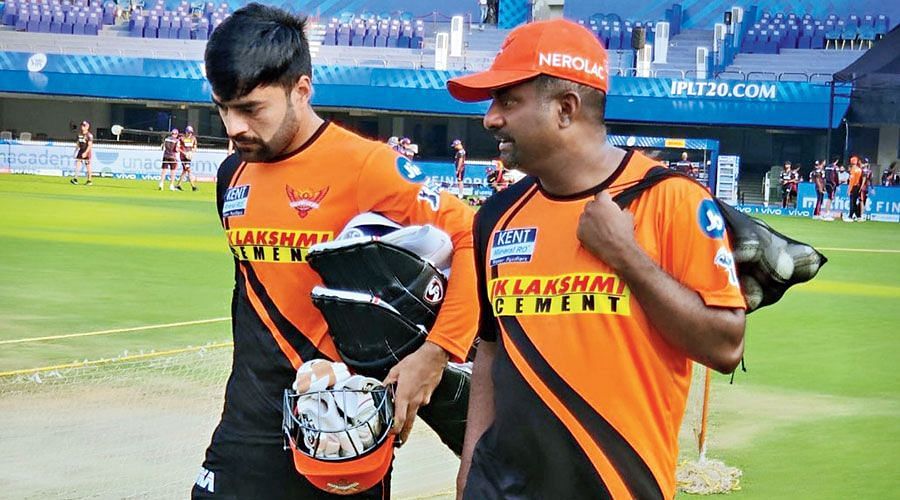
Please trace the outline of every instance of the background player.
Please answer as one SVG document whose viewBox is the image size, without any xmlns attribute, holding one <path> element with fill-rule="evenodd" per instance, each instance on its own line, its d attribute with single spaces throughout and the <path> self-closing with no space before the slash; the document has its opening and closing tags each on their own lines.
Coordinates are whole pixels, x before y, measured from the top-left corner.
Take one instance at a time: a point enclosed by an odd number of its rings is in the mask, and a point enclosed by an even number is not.
<svg viewBox="0 0 900 500">
<path fill-rule="evenodd" d="M 451 148 L 455 151 L 454 158 L 455 173 L 458 187 L 458 195 L 460 198 L 464 198 L 464 186 L 463 182 L 465 174 L 465 169 L 466 153 L 462 141 L 459 139 L 455 139 L 451 144 Z"/>
<path fill-rule="evenodd" d="M 184 133 L 180 138 L 178 152 L 179 150 L 182 171 L 175 186 L 177 190 L 182 191 L 181 184 L 186 175 L 191 185 L 192 191 L 199 190 L 195 184 L 195 179 L 191 170 L 191 164 L 194 153 L 198 146 L 198 141 L 194 133 L 193 127 L 189 125 L 185 129 Z"/>
<path fill-rule="evenodd" d="M 178 159 L 178 153 L 180 142 L 179 129 L 172 129 L 169 135 L 166 136 L 161 146 L 163 153 L 161 172 L 161 176 L 158 189 L 163 191 L 166 178 L 168 172 L 170 176 L 170 184 L 169 189 L 175 192 L 175 171 L 177 167 Z"/>
<path fill-rule="evenodd" d="M 86 181 L 85 185 L 92 186 L 92 173 L 91 164 L 93 141 L 93 136 L 90 130 L 90 123 L 86 120 L 81 122 L 80 129 L 76 142 L 75 157 L 75 165 L 73 178 L 69 181 L 73 184 L 79 184 L 77 179 L 79 170 L 83 164 L 86 172 Z"/>
</svg>

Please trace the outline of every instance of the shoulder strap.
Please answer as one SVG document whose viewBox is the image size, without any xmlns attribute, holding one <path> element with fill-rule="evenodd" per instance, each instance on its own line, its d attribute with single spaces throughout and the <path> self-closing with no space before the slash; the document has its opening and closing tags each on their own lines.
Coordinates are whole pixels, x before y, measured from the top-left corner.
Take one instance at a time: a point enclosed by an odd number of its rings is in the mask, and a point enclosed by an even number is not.
<svg viewBox="0 0 900 500">
<path fill-rule="evenodd" d="M 217 208 L 220 220 L 222 217 L 225 193 L 236 171 L 241 163 L 239 154 L 235 153 L 226 158 L 221 164 L 217 172 L 217 197 L 216 195 Z"/>
<path fill-rule="evenodd" d="M 680 177 L 696 183 L 701 184 L 691 177 L 680 172 L 658 165 L 649 170 L 642 179 L 635 184 L 625 189 L 612 198 L 623 209 L 627 207 L 645 191 L 666 179 L 676 177 Z"/>
</svg>

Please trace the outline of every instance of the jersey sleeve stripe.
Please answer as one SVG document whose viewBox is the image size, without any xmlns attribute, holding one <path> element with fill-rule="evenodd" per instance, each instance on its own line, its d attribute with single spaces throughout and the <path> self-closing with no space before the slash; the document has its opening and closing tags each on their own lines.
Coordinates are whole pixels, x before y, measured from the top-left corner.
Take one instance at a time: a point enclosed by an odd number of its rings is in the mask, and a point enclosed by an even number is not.
<svg viewBox="0 0 900 500">
<path fill-rule="evenodd" d="M 633 497 L 643 499 L 664 499 L 663 493 L 650 468 L 628 441 L 601 415 L 595 410 L 569 385 L 553 369 L 533 344 L 516 318 L 507 316 L 500 318 L 501 325 L 508 338 L 537 376 L 573 415 L 613 465 Z"/>
</svg>

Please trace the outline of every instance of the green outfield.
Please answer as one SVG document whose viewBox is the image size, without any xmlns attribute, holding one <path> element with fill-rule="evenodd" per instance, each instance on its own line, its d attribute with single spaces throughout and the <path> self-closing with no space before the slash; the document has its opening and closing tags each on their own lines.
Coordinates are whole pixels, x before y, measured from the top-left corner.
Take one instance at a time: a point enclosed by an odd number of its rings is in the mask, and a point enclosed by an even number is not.
<svg viewBox="0 0 900 500">
<path fill-rule="evenodd" d="M 824 222 L 789 218 L 765 218 L 777 230 L 820 247 L 830 260 L 816 280 L 792 290 L 779 304 L 752 314 L 747 324 L 746 373 L 738 373 L 732 385 L 724 375 L 715 377 L 709 454 L 743 470 L 742 490 L 732 495 L 742 498 L 896 498 L 900 489 L 900 368 L 900 224 Z M 199 192 L 157 191 L 155 182 L 96 179 L 93 186 L 72 186 L 63 178 L 0 175 L 0 372 L 63 364 L 78 360 L 103 358 L 144 351 L 174 349 L 230 340 L 230 326 L 227 320 L 232 282 L 231 258 L 215 212 L 213 185 L 203 183 Z M 40 337 L 57 337 L 28 343 L 20 340 Z M 124 332 L 81 336 L 111 330 Z"/>
</svg>

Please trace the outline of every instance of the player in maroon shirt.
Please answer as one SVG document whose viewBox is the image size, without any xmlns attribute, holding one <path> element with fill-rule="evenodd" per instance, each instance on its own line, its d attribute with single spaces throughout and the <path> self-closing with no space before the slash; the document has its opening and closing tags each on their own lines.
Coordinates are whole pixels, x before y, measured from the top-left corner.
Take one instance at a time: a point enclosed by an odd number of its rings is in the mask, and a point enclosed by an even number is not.
<svg viewBox="0 0 900 500">
<path fill-rule="evenodd" d="M 80 127 L 80 131 L 76 141 L 75 160 L 75 165 L 73 177 L 70 181 L 73 184 L 78 184 L 78 173 L 81 166 L 84 165 L 86 173 L 86 181 L 85 185 L 92 186 L 92 175 L 91 164 L 93 141 L 93 136 L 90 130 L 90 123 L 86 120 L 81 122 Z"/>
<path fill-rule="evenodd" d="M 163 155 L 160 181 L 158 189 L 163 190 L 168 171 L 170 175 L 170 190 L 175 191 L 175 170 L 177 167 L 177 155 L 179 150 L 180 138 L 178 129 L 172 129 L 171 133 L 166 136 L 162 144 Z"/>
</svg>

